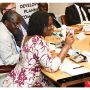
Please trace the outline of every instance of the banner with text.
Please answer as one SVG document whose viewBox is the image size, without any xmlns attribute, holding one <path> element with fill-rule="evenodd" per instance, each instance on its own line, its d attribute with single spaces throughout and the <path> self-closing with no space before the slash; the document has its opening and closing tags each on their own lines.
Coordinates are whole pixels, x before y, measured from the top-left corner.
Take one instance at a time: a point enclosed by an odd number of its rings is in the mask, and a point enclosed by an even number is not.
<svg viewBox="0 0 90 90">
<path fill-rule="evenodd" d="M 38 9 L 38 4 L 36 3 L 16 3 L 16 10 L 25 20 L 27 24 L 29 20 L 29 16 L 30 17 L 32 13 L 36 12 Z"/>
</svg>

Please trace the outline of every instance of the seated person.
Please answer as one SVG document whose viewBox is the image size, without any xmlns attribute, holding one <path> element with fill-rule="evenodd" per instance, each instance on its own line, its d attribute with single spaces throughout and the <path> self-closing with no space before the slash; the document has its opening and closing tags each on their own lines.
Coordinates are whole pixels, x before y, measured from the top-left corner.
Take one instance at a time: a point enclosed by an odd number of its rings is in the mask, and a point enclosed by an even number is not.
<svg viewBox="0 0 90 90">
<path fill-rule="evenodd" d="M 87 8 L 82 5 L 84 4 L 80 3 L 76 3 L 72 5 L 68 7 L 67 6 L 65 12 L 67 23 L 68 25 L 72 25 L 81 23 L 81 22 L 90 20 L 90 15 Z"/>
<path fill-rule="evenodd" d="M 27 28 L 27 24 L 21 15 L 19 14 L 21 18 L 20 28 L 19 26 L 18 30 L 19 29 L 17 34 L 14 35 L 15 39 L 16 42 L 19 47 L 21 47 L 21 44 L 23 37 L 26 33 Z M 8 5 L 1 10 L 2 16 L 6 11 L 11 10 L 16 11 L 16 6 L 15 8 L 13 3 L 9 3 L 11 4 L 6 4 Z M 3 4 L 4 6 L 6 5 L 4 4 Z"/>
<path fill-rule="evenodd" d="M 50 23 L 52 24 L 53 22 L 53 25 L 57 28 L 61 27 L 60 23 L 56 20 L 54 13 L 48 13 L 50 17 L 49 20 L 50 18 Z M 48 3 L 38 3 L 38 11 L 43 11 L 48 12 Z"/>
<path fill-rule="evenodd" d="M 18 31 L 18 28 L 20 24 L 20 18 L 19 14 L 14 11 L 10 10 L 6 12 L 4 13 L 6 14 L 4 14 L 0 23 L 0 65 L 14 65 L 18 62 L 19 58 L 19 52 L 20 52 L 15 41 L 14 36 Z M 1 74 L 0 75 L 0 85 L 1 87 L 1 83 L 3 79 L 8 75 L 5 75 L 9 73 L 3 73 Z"/>
<path fill-rule="evenodd" d="M 12 70 L 8 77 L 3 81 L 2 86 L 5 87 L 42 87 L 53 86 L 53 85 L 50 81 L 50 80 L 45 77 L 41 72 L 41 67 L 45 68 L 47 72 L 54 72 L 58 70 L 61 64 L 66 56 L 68 51 L 72 45 L 74 41 L 73 34 L 72 36 L 69 32 L 66 37 L 65 43 L 62 49 L 58 54 L 56 57 L 52 57 L 50 52 L 49 45 L 45 40 L 44 38 L 49 35 L 51 35 L 51 31 L 48 29 L 48 25 L 49 19 L 48 13 L 44 12 L 36 11 L 38 12 L 33 13 L 30 18 L 29 21 L 27 33 L 26 37 L 23 40 L 21 48 L 20 58 L 18 63 L 14 69 L 15 70 Z"/>
<path fill-rule="evenodd" d="M 48 3 L 38 3 L 38 11 L 43 11 L 48 12 Z"/>
<path fill-rule="evenodd" d="M 49 15 L 49 25 L 55 27 L 56 28 L 60 28 L 61 27 L 60 23 L 56 20 L 55 15 L 52 13 L 48 13 Z"/>
</svg>

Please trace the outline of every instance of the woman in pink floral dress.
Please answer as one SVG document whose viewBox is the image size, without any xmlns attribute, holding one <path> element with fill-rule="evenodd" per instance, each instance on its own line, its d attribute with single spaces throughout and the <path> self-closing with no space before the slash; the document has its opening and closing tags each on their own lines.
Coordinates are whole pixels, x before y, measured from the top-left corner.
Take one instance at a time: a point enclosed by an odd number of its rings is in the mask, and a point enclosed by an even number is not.
<svg viewBox="0 0 90 90">
<path fill-rule="evenodd" d="M 38 11 L 31 15 L 30 20 L 29 18 L 29 23 L 28 27 L 27 34 L 23 40 L 21 48 L 20 58 L 18 63 L 14 69 L 15 70 L 12 70 L 8 77 L 4 80 L 2 86 L 5 87 L 45 87 L 54 85 L 41 73 L 41 67 L 45 68 L 48 72 L 54 72 L 59 69 L 60 65 L 63 61 L 69 49 L 73 43 L 74 41 L 73 36 L 69 33 L 68 33 L 66 38 L 65 43 L 61 51 L 57 56 L 58 57 L 52 57 L 50 53 L 49 46 L 46 42 L 45 43 L 44 37 L 48 35 L 51 35 L 50 30 L 48 28 L 48 23 L 49 17 L 47 13 L 46 12 L 42 12 Z"/>
</svg>

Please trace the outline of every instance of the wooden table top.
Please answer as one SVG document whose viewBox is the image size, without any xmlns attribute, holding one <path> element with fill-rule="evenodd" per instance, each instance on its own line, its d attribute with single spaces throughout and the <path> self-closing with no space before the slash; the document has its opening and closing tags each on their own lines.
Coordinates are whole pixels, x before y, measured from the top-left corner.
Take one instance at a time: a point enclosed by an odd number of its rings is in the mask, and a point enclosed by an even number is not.
<svg viewBox="0 0 90 90">
<path fill-rule="evenodd" d="M 75 36 L 75 41 L 72 47 L 73 49 L 77 49 L 81 51 L 82 52 L 84 50 L 86 50 L 90 52 L 90 35 L 86 35 L 86 37 L 82 40 L 78 40 L 76 37 L 77 33 Z M 55 71 L 57 72 L 52 73 L 48 72 L 44 69 L 42 67 L 42 72 L 51 79 L 56 82 L 57 82 L 58 79 L 61 79 L 71 77 L 71 75 L 65 73 L 60 70 Z M 90 69 L 90 63 L 86 62 L 83 62 L 79 64 L 82 65 L 87 68 Z"/>
</svg>

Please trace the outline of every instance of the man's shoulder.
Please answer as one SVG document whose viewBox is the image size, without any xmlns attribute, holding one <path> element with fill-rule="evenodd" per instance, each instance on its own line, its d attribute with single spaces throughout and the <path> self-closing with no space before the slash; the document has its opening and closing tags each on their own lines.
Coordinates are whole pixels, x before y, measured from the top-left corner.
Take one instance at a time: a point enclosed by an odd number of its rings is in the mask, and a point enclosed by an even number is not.
<svg viewBox="0 0 90 90">
<path fill-rule="evenodd" d="M 9 34 L 8 33 L 5 29 L 7 28 L 0 22 L 0 40 L 3 39 L 8 39 L 9 38 Z"/>
</svg>

